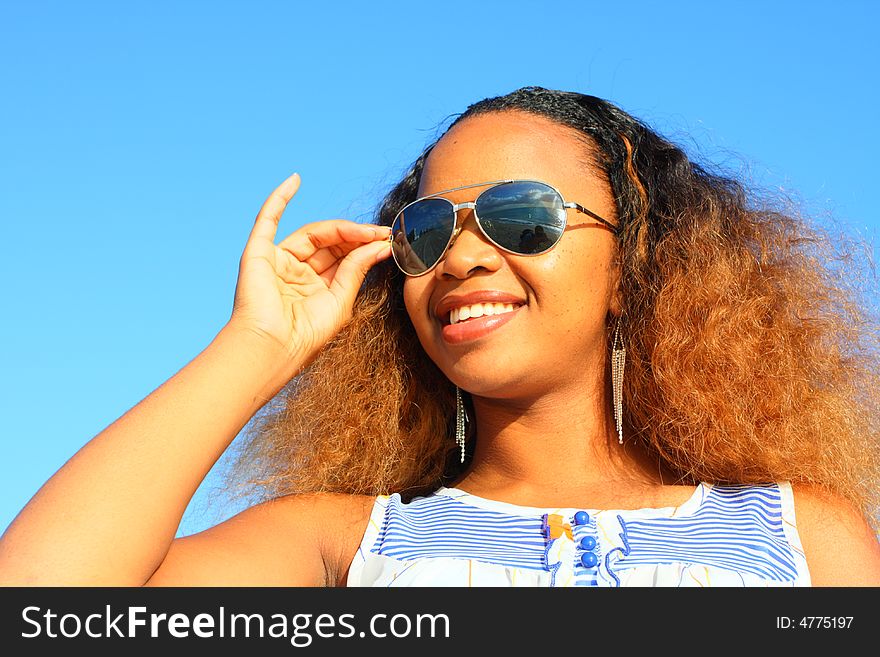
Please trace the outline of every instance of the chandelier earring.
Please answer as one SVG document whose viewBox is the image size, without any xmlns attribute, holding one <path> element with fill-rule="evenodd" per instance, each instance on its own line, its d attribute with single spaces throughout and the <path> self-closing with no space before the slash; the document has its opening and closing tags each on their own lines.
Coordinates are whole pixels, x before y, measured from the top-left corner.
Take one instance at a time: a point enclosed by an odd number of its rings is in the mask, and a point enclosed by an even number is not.
<svg viewBox="0 0 880 657">
<path fill-rule="evenodd" d="M 463 402 L 460 388 L 456 387 L 456 442 L 460 448 L 460 462 L 463 463 L 465 459 L 465 448 L 466 444 L 465 431 L 468 420 L 467 414 Z"/>
<path fill-rule="evenodd" d="M 626 350 L 623 344 L 623 340 L 621 334 L 621 317 L 618 316 L 615 328 L 612 348 L 611 361 L 613 404 L 616 426 L 618 434 L 619 443 L 623 445 L 623 405 L 622 401 L 623 385 L 623 379 L 626 356 Z"/>
</svg>

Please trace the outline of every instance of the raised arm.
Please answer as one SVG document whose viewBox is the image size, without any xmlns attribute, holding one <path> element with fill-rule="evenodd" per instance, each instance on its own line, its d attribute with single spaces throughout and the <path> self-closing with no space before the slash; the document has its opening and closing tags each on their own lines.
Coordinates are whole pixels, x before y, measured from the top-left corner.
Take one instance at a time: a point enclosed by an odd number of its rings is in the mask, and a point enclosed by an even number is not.
<svg viewBox="0 0 880 657">
<path fill-rule="evenodd" d="M 245 513 L 197 538 L 184 539 L 172 549 L 174 537 L 187 504 L 216 460 L 251 417 L 312 359 L 351 316 L 354 299 L 369 267 L 388 256 L 387 229 L 340 220 L 318 222 L 299 229 L 276 246 L 274 240 L 280 216 L 300 184 L 296 174 L 274 191 L 259 213 L 241 259 L 233 313 L 228 323 L 204 350 L 175 375 L 87 443 L 39 490 L 0 538 L 0 585 L 142 585 L 161 572 L 162 583 L 171 584 L 184 577 L 187 559 L 205 568 L 213 558 L 226 569 L 232 567 L 247 581 L 249 552 L 224 548 L 224 542 L 240 541 L 233 529 L 251 522 L 258 531 L 275 510 L 290 519 L 301 503 L 269 504 Z M 285 573 L 286 578 L 315 579 L 321 541 L 307 530 L 289 537 L 289 544 L 302 550 L 302 572 Z M 174 568 L 161 569 L 168 555 L 174 555 Z"/>
</svg>

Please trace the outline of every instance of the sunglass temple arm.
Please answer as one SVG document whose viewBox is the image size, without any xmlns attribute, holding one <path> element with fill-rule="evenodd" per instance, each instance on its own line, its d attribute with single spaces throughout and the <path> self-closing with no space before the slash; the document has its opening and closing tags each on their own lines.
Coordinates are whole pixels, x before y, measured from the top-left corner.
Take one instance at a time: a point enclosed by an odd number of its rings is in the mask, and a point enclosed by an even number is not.
<svg viewBox="0 0 880 657">
<path fill-rule="evenodd" d="M 611 223 L 600 216 L 575 202 L 567 202 L 563 207 L 575 209 L 585 214 L 607 226 L 612 230 L 615 235 L 619 235 L 621 231 L 619 227 Z"/>
</svg>

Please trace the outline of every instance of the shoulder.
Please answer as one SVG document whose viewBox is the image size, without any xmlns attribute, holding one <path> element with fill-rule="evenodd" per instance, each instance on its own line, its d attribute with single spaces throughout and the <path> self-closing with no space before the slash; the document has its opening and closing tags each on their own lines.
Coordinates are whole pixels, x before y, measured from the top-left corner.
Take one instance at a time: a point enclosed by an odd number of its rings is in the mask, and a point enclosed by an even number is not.
<svg viewBox="0 0 880 657">
<path fill-rule="evenodd" d="M 880 586 L 880 544 L 877 536 L 862 513 L 848 499 L 815 486 L 803 484 L 792 484 L 797 528 L 804 550 L 813 586 Z"/>
<path fill-rule="evenodd" d="M 371 514 L 376 497 L 372 496 L 335 493 L 313 493 L 282 497 L 259 506 L 253 510 L 262 515 L 274 552 L 281 555 L 290 550 L 295 536 L 309 537 L 311 546 L 320 559 L 320 570 L 323 577 L 323 585 L 336 586 L 344 583 L 348 567 L 359 546 Z"/>
<path fill-rule="evenodd" d="M 355 552 L 368 522 L 375 497 L 329 493 L 312 493 L 286 496 L 258 504 L 207 530 L 194 535 L 175 540 L 165 560 L 149 584 L 168 585 L 334 586 L 341 581 L 343 573 Z"/>
</svg>

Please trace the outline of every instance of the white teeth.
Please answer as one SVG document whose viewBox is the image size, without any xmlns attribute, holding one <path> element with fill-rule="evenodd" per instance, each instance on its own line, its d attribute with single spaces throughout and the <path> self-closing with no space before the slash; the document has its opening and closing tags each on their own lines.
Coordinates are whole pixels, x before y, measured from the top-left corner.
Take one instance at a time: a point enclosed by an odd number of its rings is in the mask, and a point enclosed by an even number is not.
<svg viewBox="0 0 880 657">
<path fill-rule="evenodd" d="M 511 312 L 520 305 L 509 303 L 487 303 L 483 304 L 480 303 L 453 309 L 450 313 L 450 324 L 454 324 L 472 318 L 477 318 L 486 315 L 496 315 Z"/>
</svg>

